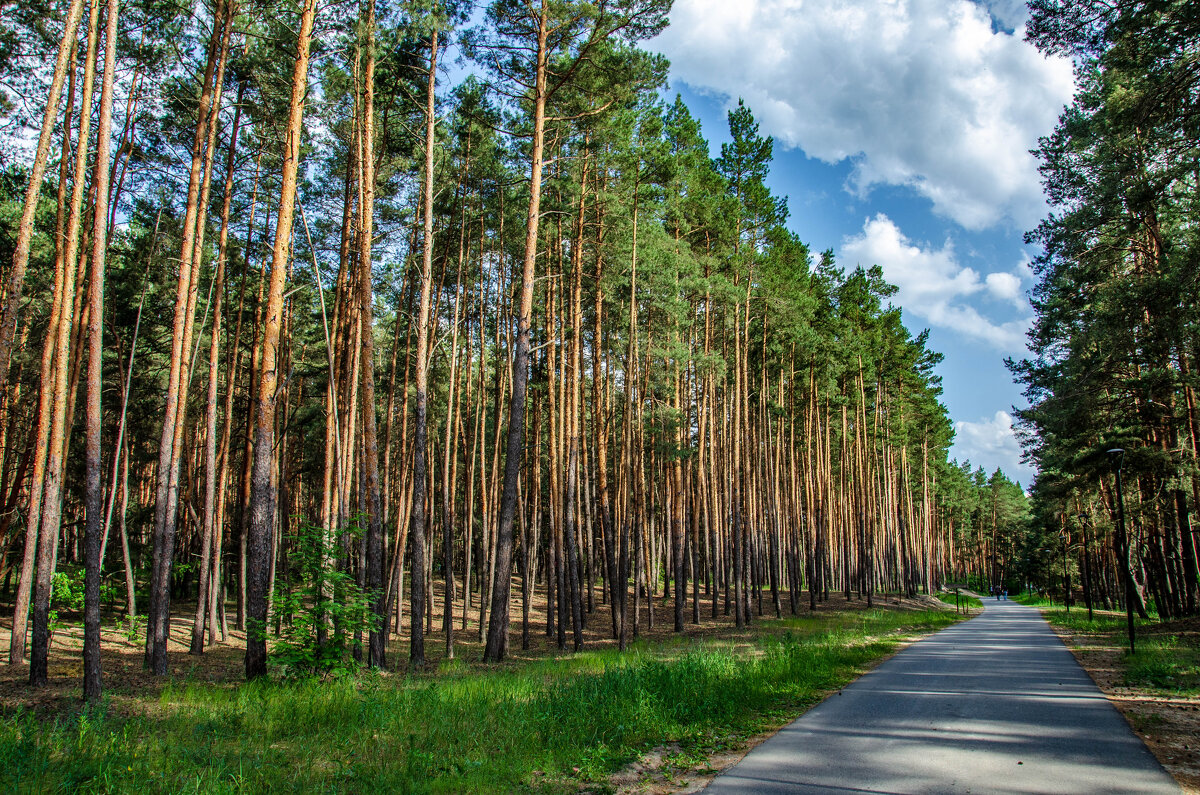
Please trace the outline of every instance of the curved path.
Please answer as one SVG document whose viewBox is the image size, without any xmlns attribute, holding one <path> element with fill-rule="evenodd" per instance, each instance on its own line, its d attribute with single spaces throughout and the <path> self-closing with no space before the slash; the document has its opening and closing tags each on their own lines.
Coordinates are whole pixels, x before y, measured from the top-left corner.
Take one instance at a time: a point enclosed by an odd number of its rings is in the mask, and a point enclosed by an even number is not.
<svg viewBox="0 0 1200 795">
<path fill-rule="evenodd" d="M 806 792 L 859 793 L 1180 793 L 1180 789 L 1086 674 L 1036 609 L 1008 601 L 985 600 L 985 613 L 913 644 L 780 731 L 711 783 L 709 794 Z"/>
</svg>

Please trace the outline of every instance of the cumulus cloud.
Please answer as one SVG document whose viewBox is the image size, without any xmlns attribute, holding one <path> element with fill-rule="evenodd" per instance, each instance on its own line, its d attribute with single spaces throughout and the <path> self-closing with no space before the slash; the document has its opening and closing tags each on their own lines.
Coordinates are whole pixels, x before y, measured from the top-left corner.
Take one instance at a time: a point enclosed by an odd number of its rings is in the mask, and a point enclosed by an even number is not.
<svg viewBox="0 0 1200 795">
<path fill-rule="evenodd" d="M 973 465 L 982 466 L 989 474 L 998 467 L 1010 477 L 1021 481 L 1026 487 L 1032 482 L 1032 470 L 1021 462 L 1021 448 L 1013 432 L 1011 415 L 1001 409 L 990 418 L 986 417 L 977 422 L 959 421 L 954 424 L 956 434 L 953 453 L 960 461 L 970 460 Z"/>
<path fill-rule="evenodd" d="M 1073 88 L 1070 62 L 1044 58 L 1016 34 L 1001 29 L 1008 21 L 1022 24 L 1015 0 L 864 0 L 854 3 L 835 0 L 675 0 L 669 28 L 653 44 L 672 60 L 674 75 L 699 90 L 725 97 L 731 103 L 743 97 L 768 134 L 830 164 L 849 159 L 855 164 L 849 188 L 862 196 L 879 184 L 908 186 L 929 199 L 938 213 L 974 230 L 1010 220 L 1023 229 L 1032 226 L 1046 211 L 1034 158 L 1029 153 L 1039 135 L 1049 132 Z"/>
<path fill-rule="evenodd" d="M 1016 302 L 1020 301 L 1021 293 L 1021 280 L 1013 273 L 998 272 L 989 274 L 986 278 L 986 285 L 990 293 L 997 298 Z"/>
<path fill-rule="evenodd" d="M 841 248 L 841 259 L 850 265 L 880 265 L 887 280 L 898 287 L 897 304 L 928 323 L 986 343 L 1001 352 L 1016 353 L 1024 351 L 1024 335 L 1030 319 L 1024 312 L 1019 319 L 999 322 L 985 316 L 966 299 L 985 293 L 1019 307 L 1024 306 L 1020 291 L 1021 281 L 1015 274 L 1002 272 L 992 273 L 982 278 L 977 271 L 960 263 L 952 243 L 947 241 L 939 248 L 921 246 L 909 240 L 891 219 L 881 213 L 865 222 L 861 234 L 844 239 Z"/>
</svg>

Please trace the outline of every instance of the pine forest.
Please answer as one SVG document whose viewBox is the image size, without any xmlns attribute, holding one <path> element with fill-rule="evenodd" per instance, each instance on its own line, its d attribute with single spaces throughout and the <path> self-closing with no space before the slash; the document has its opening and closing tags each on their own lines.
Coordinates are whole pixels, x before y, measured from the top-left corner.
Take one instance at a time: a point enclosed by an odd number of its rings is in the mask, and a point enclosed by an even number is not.
<svg viewBox="0 0 1200 795">
<path fill-rule="evenodd" d="M 1038 477 L 1030 484 L 953 459 L 954 423 L 942 401 L 941 355 L 907 325 L 882 267 L 811 249 L 789 225 L 789 198 L 768 188 L 776 147 L 747 102 L 735 104 L 714 148 L 647 43 L 666 28 L 672 0 L 282 0 L 88 0 L 22 0 L 0 7 L 0 594 L 10 666 L 28 666 L 21 699 L 64 679 L 91 704 L 107 696 L 116 640 L 154 682 L 217 655 L 222 681 L 297 679 L 465 671 L 491 676 L 533 648 L 559 654 L 603 647 L 636 661 L 641 638 L 707 625 L 733 629 L 853 603 L 868 607 L 970 587 L 980 594 L 1027 590 L 1170 618 L 1200 611 L 1194 521 L 1198 492 L 1196 219 L 1200 10 L 1189 2 L 1032 0 L 1028 41 L 1076 61 L 1077 95 L 1037 152 L 1052 212 L 1027 238 L 1041 247 L 1028 355 L 1007 362 L 1029 399 L 1017 427 Z"/>
</svg>

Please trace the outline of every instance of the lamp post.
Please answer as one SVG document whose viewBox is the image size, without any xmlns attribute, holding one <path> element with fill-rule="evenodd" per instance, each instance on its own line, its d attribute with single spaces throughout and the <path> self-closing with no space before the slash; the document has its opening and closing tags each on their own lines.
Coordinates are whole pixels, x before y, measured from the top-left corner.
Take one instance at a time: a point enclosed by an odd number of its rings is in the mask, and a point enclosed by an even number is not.
<svg viewBox="0 0 1200 795">
<path fill-rule="evenodd" d="M 1129 547 L 1125 524 L 1125 514 L 1123 496 L 1122 469 L 1125 452 L 1124 448 L 1113 448 L 1106 451 L 1115 469 L 1118 510 L 1118 538 L 1119 554 L 1121 559 L 1122 577 L 1125 581 L 1125 590 L 1128 634 L 1131 654 L 1135 652 L 1134 599 L 1132 576 L 1129 569 Z"/>
<path fill-rule="evenodd" d="M 1091 590 L 1090 554 L 1088 542 L 1087 516 L 1083 512 L 1076 515 L 1082 532 L 1083 540 L 1084 565 L 1083 570 L 1085 603 L 1088 611 L 1088 620 L 1092 622 L 1093 614 L 1093 610 Z"/>
</svg>

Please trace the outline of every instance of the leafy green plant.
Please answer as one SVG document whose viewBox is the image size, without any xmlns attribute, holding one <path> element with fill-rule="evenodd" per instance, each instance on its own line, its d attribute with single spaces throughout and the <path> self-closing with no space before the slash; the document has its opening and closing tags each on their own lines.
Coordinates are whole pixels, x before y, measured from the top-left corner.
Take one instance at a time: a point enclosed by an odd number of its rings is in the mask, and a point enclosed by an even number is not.
<svg viewBox="0 0 1200 795">
<path fill-rule="evenodd" d="M 110 605 L 114 605 L 125 596 L 124 584 L 110 581 L 103 581 L 100 586 L 100 601 Z"/>
<path fill-rule="evenodd" d="M 55 572 L 52 578 L 49 623 L 51 635 L 53 635 L 60 625 L 59 609 L 74 612 L 82 611 L 84 604 L 84 573 L 82 569 Z"/>
<path fill-rule="evenodd" d="M 127 641 L 132 642 L 136 641 L 141 630 L 145 628 L 146 620 L 144 616 L 133 616 L 127 615 L 118 622 L 119 629 L 124 635 Z"/>
<path fill-rule="evenodd" d="M 370 594 L 359 586 L 352 575 L 336 565 L 338 533 L 313 524 L 301 524 L 292 553 L 293 577 L 276 581 L 272 620 L 279 625 L 279 638 L 268 656 L 280 668 L 285 679 L 339 676 L 356 670 L 360 665 L 354 658 L 352 640 L 356 633 L 365 634 L 371 629 L 373 620 L 370 610 Z M 361 537 L 361 525 L 356 520 L 344 531 Z"/>
</svg>

